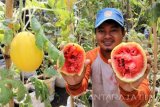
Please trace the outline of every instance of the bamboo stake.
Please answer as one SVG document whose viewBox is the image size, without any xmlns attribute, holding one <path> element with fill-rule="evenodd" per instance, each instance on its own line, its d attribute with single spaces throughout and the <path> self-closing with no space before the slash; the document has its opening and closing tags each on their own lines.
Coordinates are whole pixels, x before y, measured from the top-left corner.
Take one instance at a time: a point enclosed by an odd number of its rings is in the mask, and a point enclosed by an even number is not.
<svg viewBox="0 0 160 107">
<path fill-rule="evenodd" d="M 71 96 L 70 95 L 71 107 L 74 107 L 74 98 Z"/>
<path fill-rule="evenodd" d="M 157 55 L 158 46 L 157 41 L 157 33 L 156 28 L 157 28 L 155 23 L 153 24 L 153 28 L 154 42 L 154 51 L 153 56 L 154 54 L 154 59 L 153 72 L 153 87 L 152 91 L 153 89 L 152 100 L 151 104 L 152 106 L 150 107 L 154 107 L 155 101 L 155 92 L 156 82 L 157 68 L 157 58 L 158 60 Z"/>
<path fill-rule="evenodd" d="M 67 8 L 68 11 L 71 12 L 71 1 L 70 0 L 66 0 L 66 5 L 68 5 Z M 70 96 L 70 101 L 71 107 L 74 107 L 74 100 L 72 96 Z M 67 26 L 69 27 L 71 32 L 73 33 L 73 23 L 72 23 L 69 25 Z"/>
<path fill-rule="evenodd" d="M 5 15 L 6 19 L 11 19 L 13 14 L 13 4 L 14 0 L 7 0 L 5 1 L 6 7 L 6 11 Z M 5 53 L 4 54 L 5 58 L 6 68 L 9 69 L 11 65 L 11 60 L 9 54 L 10 45 L 6 46 L 5 47 Z M 12 98 L 9 103 L 9 107 L 14 107 L 14 101 Z M 13 27 L 13 25 L 11 23 L 7 26 L 10 26 L 8 27 L 12 29 Z"/>
<path fill-rule="evenodd" d="M 154 46 L 153 44 L 154 48 L 153 52 L 155 53 L 153 53 L 154 59 L 153 72 L 153 87 L 152 92 L 153 90 L 152 95 L 151 107 L 154 107 L 155 101 L 155 94 L 156 82 L 157 68 L 157 51 L 158 47 L 157 40 L 157 33 L 156 29 L 157 31 L 156 22 L 154 22 L 152 26 L 153 30 L 154 42 Z M 153 4 L 155 1 L 156 0 L 151 0 L 149 1 Z"/>
<path fill-rule="evenodd" d="M 129 18 L 129 0 L 127 0 L 127 18 Z M 128 33 L 129 31 L 129 21 L 127 19 L 127 28 L 126 29 Z"/>
</svg>

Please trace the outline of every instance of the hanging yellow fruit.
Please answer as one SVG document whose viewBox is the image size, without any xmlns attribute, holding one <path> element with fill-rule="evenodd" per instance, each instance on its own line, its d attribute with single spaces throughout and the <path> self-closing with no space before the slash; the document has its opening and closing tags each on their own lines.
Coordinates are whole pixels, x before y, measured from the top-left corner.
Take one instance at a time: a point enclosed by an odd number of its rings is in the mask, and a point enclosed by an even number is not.
<svg viewBox="0 0 160 107">
<path fill-rule="evenodd" d="M 19 68 L 21 71 L 26 72 L 32 72 L 36 70 L 40 65 L 42 62 L 44 55 L 43 51 L 39 49 L 36 45 L 35 41 L 35 37 L 32 33 L 28 32 L 21 32 L 17 34 L 14 38 L 11 43 L 10 53 L 11 59 L 18 69 Z"/>
</svg>

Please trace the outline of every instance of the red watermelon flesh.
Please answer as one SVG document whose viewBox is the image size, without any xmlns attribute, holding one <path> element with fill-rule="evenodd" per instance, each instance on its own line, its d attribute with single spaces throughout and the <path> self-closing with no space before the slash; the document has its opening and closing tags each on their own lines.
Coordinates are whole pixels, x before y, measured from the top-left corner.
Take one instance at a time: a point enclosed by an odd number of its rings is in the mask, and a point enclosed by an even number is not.
<svg viewBox="0 0 160 107">
<path fill-rule="evenodd" d="M 144 75 L 147 65 L 147 60 L 146 55 L 142 48 L 138 43 L 133 42 L 129 42 L 127 43 L 122 43 L 114 48 L 111 54 L 111 60 L 112 64 L 111 62 L 114 72 L 115 72 L 117 77 L 121 80 L 125 82 L 133 82 L 140 78 Z"/>
<path fill-rule="evenodd" d="M 85 57 L 85 52 L 83 48 L 79 45 L 74 43 L 70 43 L 66 45 L 63 49 L 64 56 L 65 58 L 65 62 L 61 70 L 61 72 L 62 72 L 67 75 L 74 75 L 78 74 L 76 75 L 81 75 L 81 74 L 83 70 L 85 58 L 86 56 Z"/>
</svg>

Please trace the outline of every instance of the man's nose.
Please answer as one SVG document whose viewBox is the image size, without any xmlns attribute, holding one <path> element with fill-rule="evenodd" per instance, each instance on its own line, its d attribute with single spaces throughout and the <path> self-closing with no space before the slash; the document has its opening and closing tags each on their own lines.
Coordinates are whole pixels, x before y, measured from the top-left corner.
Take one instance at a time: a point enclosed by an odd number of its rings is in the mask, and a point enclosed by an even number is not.
<svg viewBox="0 0 160 107">
<path fill-rule="evenodd" d="M 107 38 L 111 38 L 113 36 L 109 33 L 111 32 L 106 32 L 104 37 Z"/>
</svg>

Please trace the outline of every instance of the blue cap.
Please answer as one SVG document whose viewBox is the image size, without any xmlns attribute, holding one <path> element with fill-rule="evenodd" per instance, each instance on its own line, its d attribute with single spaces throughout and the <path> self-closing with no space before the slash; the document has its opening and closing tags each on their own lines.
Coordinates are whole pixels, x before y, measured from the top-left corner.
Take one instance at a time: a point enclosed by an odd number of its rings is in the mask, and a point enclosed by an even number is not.
<svg viewBox="0 0 160 107">
<path fill-rule="evenodd" d="M 96 28 L 101 25 L 104 21 L 112 19 L 113 20 L 120 24 L 123 28 L 124 26 L 124 19 L 122 13 L 118 10 L 114 8 L 105 8 L 99 11 L 98 12 L 96 17 L 95 28 Z"/>
</svg>

